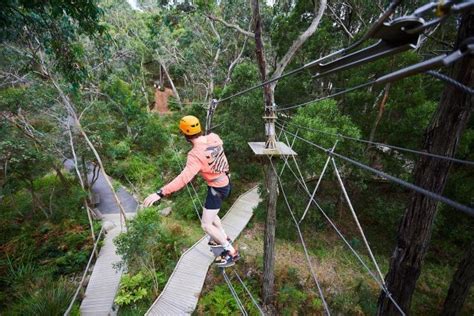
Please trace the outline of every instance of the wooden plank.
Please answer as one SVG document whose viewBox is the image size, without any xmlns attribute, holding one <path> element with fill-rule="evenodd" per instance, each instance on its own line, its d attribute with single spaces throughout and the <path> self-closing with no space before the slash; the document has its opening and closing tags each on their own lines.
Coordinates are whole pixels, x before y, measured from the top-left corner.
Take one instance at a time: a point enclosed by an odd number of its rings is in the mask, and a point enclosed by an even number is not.
<svg viewBox="0 0 474 316">
<path fill-rule="evenodd" d="M 190 248 L 182 255 L 162 292 L 147 312 L 146 315 L 190 315 L 194 310 L 197 304 L 209 267 L 214 259 L 207 242 L 207 238 L 203 237 Z M 222 219 L 224 227 L 229 236 L 234 239 L 238 236 L 245 227 L 253 214 L 253 209 L 258 205 L 260 198 L 257 191 L 257 187 L 255 187 L 240 196 Z"/>
</svg>

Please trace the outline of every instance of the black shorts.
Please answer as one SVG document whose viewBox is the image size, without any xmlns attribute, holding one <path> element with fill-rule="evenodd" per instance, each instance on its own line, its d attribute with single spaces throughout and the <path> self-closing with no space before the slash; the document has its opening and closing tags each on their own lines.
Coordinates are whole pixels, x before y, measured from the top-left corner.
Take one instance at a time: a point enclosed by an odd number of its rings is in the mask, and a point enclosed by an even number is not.
<svg viewBox="0 0 474 316">
<path fill-rule="evenodd" d="M 231 192 L 231 183 L 229 182 L 230 183 L 226 186 L 222 187 L 212 187 L 208 186 L 208 190 L 207 195 L 205 202 L 205 205 L 204 205 L 206 209 L 220 209 L 222 205 L 223 200 L 229 196 Z"/>
</svg>

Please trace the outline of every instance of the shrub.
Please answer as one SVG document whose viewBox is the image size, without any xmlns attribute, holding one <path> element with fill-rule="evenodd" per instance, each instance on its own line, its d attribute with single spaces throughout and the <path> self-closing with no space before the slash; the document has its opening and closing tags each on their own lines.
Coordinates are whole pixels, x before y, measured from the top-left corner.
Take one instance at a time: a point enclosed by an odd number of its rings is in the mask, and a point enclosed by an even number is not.
<svg viewBox="0 0 474 316">
<path fill-rule="evenodd" d="M 218 315 L 234 315 L 239 312 L 239 310 L 236 302 L 226 284 L 221 284 L 216 286 L 209 292 L 204 295 L 201 299 L 200 306 L 204 310 L 199 310 L 200 313 Z M 241 297 L 243 293 L 239 293 L 239 297 Z"/>
<path fill-rule="evenodd" d="M 146 298 L 149 293 L 147 289 L 149 289 L 152 281 L 150 277 L 147 277 L 144 273 L 140 272 L 132 276 L 133 275 L 127 274 L 123 275 L 120 284 L 120 288 L 118 293 L 115 299 L 115 303 L 119 305 L 119 306 L 130 305 L 131 303 L 135 303 Z"/>
<path fill-rule="evenodd" d="M 291 284 L 285 284 L 279 291 L 277 295 L 278 298 L 277 301 L 280 306 L 280 310 L 286 315 L 291 315 L 295 311 L 299 311 L 301 307 L 303 307 L 305 302 L 307 298 L 307 294 L 302 290 Z"/>
</svg>

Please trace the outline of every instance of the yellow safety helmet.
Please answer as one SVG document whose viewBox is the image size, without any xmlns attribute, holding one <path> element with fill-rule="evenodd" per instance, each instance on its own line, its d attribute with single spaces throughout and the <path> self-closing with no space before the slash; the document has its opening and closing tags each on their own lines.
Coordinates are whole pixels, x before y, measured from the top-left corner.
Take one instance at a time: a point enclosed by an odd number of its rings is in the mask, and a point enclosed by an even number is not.
<svg viewBox="0 0 474 316">
<path fill-rule="evenodd" d="M 179 126 L 180 130 L 186 135 L 191 136 L 197 134 L 201 132 L 201 125 L 198 118 L 194 116 L 190 115 L 183 117 L 180 121 Z"/>
</svg>

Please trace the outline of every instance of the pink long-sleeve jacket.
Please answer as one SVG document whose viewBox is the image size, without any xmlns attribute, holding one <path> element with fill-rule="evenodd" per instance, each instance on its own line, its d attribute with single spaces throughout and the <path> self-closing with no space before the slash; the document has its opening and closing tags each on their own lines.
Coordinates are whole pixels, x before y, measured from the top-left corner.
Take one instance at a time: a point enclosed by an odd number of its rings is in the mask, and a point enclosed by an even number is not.
<svg viewBox="0 0 474 316">
<path fill-rule="evenodd" d="M 205 136 L 201 136 L 193 140 L 193 146 L 192 150 L 188 152 L 186 165 L 183 171 L 173 180 L 162 188 L 162 193 L 166 196 L 178 191 L 191 181 L 197 173 L 200 173 L 209 186 L 216 187 L 223 187 L 229 184 L 229 180 L 226 174 L 229 170 L 228 162 L 223 149 L 223 142 L 217 134 L 212 133 Z"/>
</svg>

